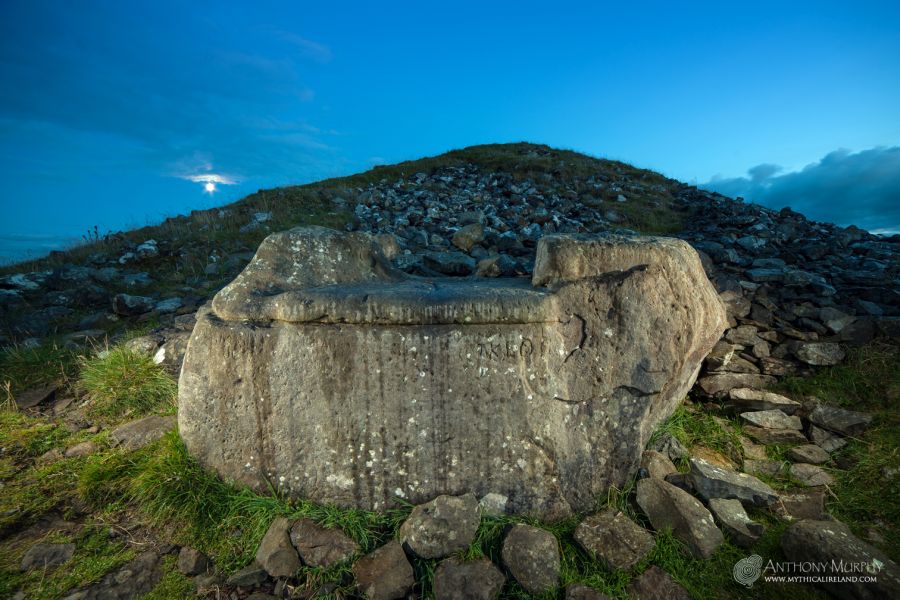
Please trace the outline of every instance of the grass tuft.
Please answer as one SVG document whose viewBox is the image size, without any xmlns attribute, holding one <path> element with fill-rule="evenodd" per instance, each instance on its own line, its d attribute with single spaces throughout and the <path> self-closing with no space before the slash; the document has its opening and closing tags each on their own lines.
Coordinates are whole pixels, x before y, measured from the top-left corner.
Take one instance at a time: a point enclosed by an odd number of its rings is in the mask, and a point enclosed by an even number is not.
<svg viewBox="0 0 900 600">
<path fill-rule="evenodd" d="M 699 445 L 716 451 L 740 463 L 742 448 L 740 441 L 740 425 L 732 421 L 725 421 L 726 427 L 711 415 L 696 409 L 688 404 L 682 404 L 675 411 L 652 435 L 648 446 L 652 446 L 663 434 L 670 434 L 689 449 Z M 680 464 L 679 468 L 686 468 L 687 464 Z"/>
<path fill-rule="evenodd" d="M 51 343 L 47 343 L 36 347 L 11 346 L 0 349 L 0 384 L 3 388 L 1 393 L 8 398 L 31 388 L 52 383 L 64 384 L 72 379 L 77 371 L 79 354 L 74 350 Z"/>
<path fill-rule="evenodd" d="M 94 357 L 86 357 L 81 360 L 81 371 L 78 383 L 79 390 L 84 391 L 92 404 L 90 410 L 92 414 L 102 416 L 118 416 L 128 413 L 141 414 L 159 410 L 169 411 L 174 409 L 177 385 L 171 375 L 161 366 L 154 363 L 151 357 L 123 346 L 116 346 Z"/>
</svg>

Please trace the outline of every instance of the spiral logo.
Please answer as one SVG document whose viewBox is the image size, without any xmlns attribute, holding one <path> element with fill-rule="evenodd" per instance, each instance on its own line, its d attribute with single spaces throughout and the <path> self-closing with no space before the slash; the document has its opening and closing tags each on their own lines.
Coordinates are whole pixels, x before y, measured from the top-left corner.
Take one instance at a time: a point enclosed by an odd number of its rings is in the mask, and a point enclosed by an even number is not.
<svg viewBox="0 0 900 600">
<path fill-rule="evenodd" d="M 751 589 L 753 583 L 760 577 L 763 560 L 761 556 L 754 554 L 749 557 L 739 560 L 735 565 L 733 569 L 733 577 L 738 583 Z"/>
</svg>

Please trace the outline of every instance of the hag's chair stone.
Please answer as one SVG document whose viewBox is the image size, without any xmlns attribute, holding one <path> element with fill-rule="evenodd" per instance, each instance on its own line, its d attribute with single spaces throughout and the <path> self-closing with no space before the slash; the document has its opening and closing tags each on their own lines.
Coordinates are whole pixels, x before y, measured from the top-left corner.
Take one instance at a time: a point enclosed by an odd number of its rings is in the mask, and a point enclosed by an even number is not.
<svg viewBox="0 0 900 600">
<path fill-rule="evenodd" d="M 265 490 L 270 484 L 287 493 L 324 503 L 379 510 L 403 500 L 420 504 L 441 495 L 505 495 L 507 511 L 554 519 L 593 507 L 595 497 L 623 484 L 634 471 L 650 434 L 678 405 L 693 384 L 702 361 L 727 326 L 725 311 L 694 250 L 684 242 L 667 238 L 547 236 L 539 240 L 533 279 L 419 278 L 392 268 L 374 236 L 309 227 L 269 235 L 245 270 L 200 313 L 187 350 L 179 386 L 179 429 L 188 449 L 201 463 L 231 480 Z"/>
</svg>

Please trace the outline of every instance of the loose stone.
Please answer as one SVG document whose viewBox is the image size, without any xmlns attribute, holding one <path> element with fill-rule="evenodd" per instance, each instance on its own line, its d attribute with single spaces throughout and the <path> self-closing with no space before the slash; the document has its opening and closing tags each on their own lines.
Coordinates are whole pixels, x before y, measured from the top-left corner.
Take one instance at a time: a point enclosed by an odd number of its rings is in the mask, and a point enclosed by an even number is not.
<svg viewBox="0 0 900 600">
<path fill-rule="evenodd" d="M 518 583 L 528 592 L 534 594 L 541 594 L 556 588 L 559 582 L 560 558 L 557 540 L 552 534 L 542 529 L 522 524 L 516 524 L 511 527 L 504 539 L 501 552 L 503 563 Z"/>
<path fill-rule="evenodd" d="M 413 569 L 408 560 L 399 542 L 392 541 L 359 560 L 353 565 L 352 570 L 360 590 L 369 600 L 392 600 L 403 597 L 412 587 L 415 582 Z"/>
<path fill-rule="evenodd" d="M 439 496 L 430 502 L 415 507 L 399 531 L 400 541 L 408 546 L 415 554 L 425 559 L 441 558 L 456 552 L 467 549 L 473 540 L 480 522 L 480 506 L 473 493 L 460 496 Z"/>
<path fill-rule="evenodd" d="M 587 552 L 601 560 L 609 570 L 628 570 L 645 557 L 654 548 L 655 540 L 651 534 L 628 518 L 624 513 L 612 507 L 608 507 L 602 511 L 583 520 L 577 527 L 574 533 L 574 538 Z"/>
</svg>

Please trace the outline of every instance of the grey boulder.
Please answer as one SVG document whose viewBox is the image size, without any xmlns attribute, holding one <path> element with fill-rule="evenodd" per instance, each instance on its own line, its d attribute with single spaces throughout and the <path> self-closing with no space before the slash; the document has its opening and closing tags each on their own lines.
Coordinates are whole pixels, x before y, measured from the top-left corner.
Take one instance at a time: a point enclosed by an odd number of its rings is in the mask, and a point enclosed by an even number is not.
<svg viewBox="0 0 900 600">
<path fill-rule="evenodd" d="M 802 361 L 808 364 L 816 366 L 829 366 L 838 364 L 845 358 L 845 353 L 839 344 L 831 342 L 808 342 L 806 343 L 801 343 L 795 351 L 795 355 Z"/>
<path fill-rule="evenodd" d="M 765 529 L 763 525 L 750 519 L 740 501 L 735 499 L 726 499 L 714 498 L 709 501 L 709 508 L 723 528 L 737 545 L 743 547 L 750 547 L 761 537 Z"/>
<path fill-rule="evenodd" d="M 410 515 L 399 529 L 399 540 L 405 544 L 417 555 L 426 559 L 441 558 L 468 548 L 474 538 L 480 522 L 480 504 L 472 493 L 456 497 L 450 496 L 439 496 L 432 501 L 414 508 Z"/>
<path fill-rule="evenodd" d="M 900 598 L 900 567 L 879 550 L 854 536 L 847 525 L 836 521 L 803 520 L 787 528 L 781 539 L 781 547 L 787 559 L 794 562 L 811 562 L 831 565 L 842 563 L 857 571 L 817 573 L 825 577 L 833 575 L 860 579 L 862 575 L 868 579 L 874 576 L 876 581 L 863 581 L 820 584 L 828 593 L 836 597 L 858 600 L 869 599 Z"/>
<path fill-rule="evenodd" d="M 690 475 L 694 488 L 701 497 L 708 500 L 713 498 L 736 499 L 744 503 L 759 506 L 766 506 L 777 500 L 777 494 L 772 488 L 757 478 L 750 475 L 714 465 L 707 461 L 699 458 L 692 458 Z"/>
<path fill-rule="evenodd" d="M 869 414 L 839 408 L 822 404 L 818 404 L 807 417 L 812 423 L 822 428 L 848 436 L 856 436 L 863 432 L 870 424 L 873 417 Z"/>
<path fill-rule="evenodd" d="M 812 487 L 824 485 L 832 485 L 835 479 L 826 471 L 821 467 L 816 465 L 803 463 L 795 463 L 790 468 L 790 475 L 796 480 L 805 486 Z"/>
<path fill-rule="evenodd" d="M 339 530 L 322 526 L 309 519 L 301 519 L 292 525 L 289 534 L 291 542 L 296 549 L 303 563 L 309 566 L 326 568 L 349 559 L 359 551 L 359 545 L 351 538 Z"/>
<path fill-rule="evenodd" d="M 505 578 L 501 571 L 487 558 L 482 558 L 471 561 L 462 561 L 457 558 L 449 558 L 439 563 L 434 573 L 433 592 L 435 600 L 492 600 L 498 596 L 505 582 Z"/>
<path fill-rule="evenodd" d="M 400 543 L 396 541 L 392 541 L 357 561 L 352 568 L 359 589 L 368 600 L 393 600 L 404 597 L 414 584 L 414 573 Z"/>
<path fill-rule="evenodd" d="M 179 431 L 192 457 L 228 480 L 266 491 L 270 480 L 281 493 L 345 507 L 380 510 L 406 502 L 420 504 L 441 495 L 497 493 L 508 498 L 505 511 L 556 520 L 589 508 L 613 486 L 623 486 L 635 471 L 651 432 L 672 413 L 691 387 L 703 359 L 725 329 L 725 312 L 693 249 L 684 242 L 667 238 L 546 236 L 538 241 L 533 280 L 411 276 L 392 267 L 374 236 L 316 228 L 299 228 L 268 236 L 241 274 L 215 296 L 210 309 L 201 310 L 188 346 L 179 384 Z"/>
<path fill-rule="evenodd" d="M 778 410 L 790 416 L 800 408 L 800 403 L 778 394 L 770 392 L 748 388 L 737 388 L 729 391 L 728 400 L 724 403 L 725 408 L 737 413 L 752 411 L 759 411 Z"/>
<path fill-rule="evenodd" d="M 780 410 L 775 409 L 762 411 L 744 412 L 740 414 L 742 420 L 754 426 L 761 427 L 768 429 L 788 429 L 799 430 L 803 427 L 800 418 L 796 416 L 789 416 Z"/>
<path fill-rule="evenodd" d="M 56 567 L 69 561 L 75 553 L 75 544 L 69 543 L 58 544 L 42 543 L 34 545 L 26 552 L 21 561 L 20 568 L 23 571 L 39 568 L 40 569 Z"/>
<path fill-rule="evenodd" d="M 121 293 L 114 296 L 112 303 L 112 309 L 115 314 L 123 316 L 134 316 L 149 312 L 155 308 L 156 301 L 150 297 L 137 296 Z"/>
<path fill-rule="evenodd" d="M 579 545 L 602 562 L 611 570 L 628 570 L 645 557 L 654 548 L 655 542 L 653 535 L 635 523 L 619 510 L 612 507 L 608 507 L 602 511 L 586 518 L 575 529 L 574 538 Z"/>
<path fill-rule="evenodd" d="M 655 565 L 651 566 L 630 583 L 626 590 L 627 597 L 639 600 L 691 600 L 691 595 L 667 573 Z"/>
<path fill-rule="evenodd" d="M 301 566 L 301 562 L 297 552 L 290 540 L 291 523 L 285 517 L 277 517 L 271 524 L 259 546 L 256 555 L 256 561 L 271 576 L 275 578 L 294 576 Z"/>
<path fill-rule="evenodd" d="M 559 584 L 560 558 L 558 543 L 554 535 L 542 529 L 523 524 L 517 524 L 512 526 L 505 536 L 502 546 L 501 555 L 503 563 L 515 580 L 530 594 L 542 594 L 556 588 Z"/>
<path fill-rule="evenodd" d="M 670 528 L 677 539 L 685 543 L 691 553 L 698 558 L 709 558 L 724 541 L 723 533 L 717 528 L 709 511 L 695 498 L 683 490 L 665 481 L 651 478 L 638 480 L 636 501 L 657 531 Z"/>
<path fill-rule="evenodd" d="M 159 416 L 153 415 L 132 421 L 118 427 L 110 433 L 110 438 L 115 446 L 128 450 L 135 450 L 146 446 L 162 437 L 177 426 L 175 416 Z"/>
<path fill-rule="evenodd" d="M 815 444 L 807 444 L 791 448 L 788 452 L 788 456 L 791 460 L 796 462 L 817 465 L 825 463 L 830 459 L 830 455 L 826 450 Z"/>
</svg>

